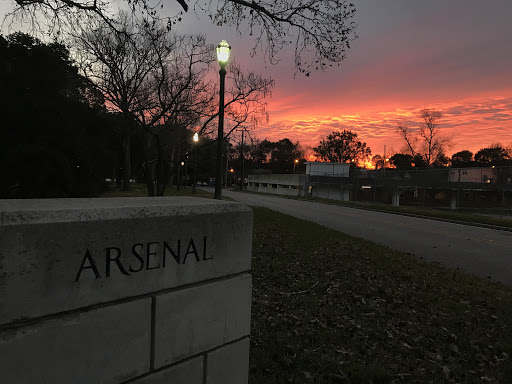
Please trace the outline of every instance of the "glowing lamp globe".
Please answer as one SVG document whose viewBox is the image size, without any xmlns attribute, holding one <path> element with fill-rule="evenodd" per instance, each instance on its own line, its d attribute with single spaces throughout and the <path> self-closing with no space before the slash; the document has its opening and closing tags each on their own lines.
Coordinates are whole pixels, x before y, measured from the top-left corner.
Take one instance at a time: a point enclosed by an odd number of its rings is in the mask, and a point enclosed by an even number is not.
<svg viewBox="0 0 512 384">
<path fill-rule="evenodd" d="M 228 43 L 224 40 L 222 40 L 222 42 L 217 46 L 216 51 L 217 55 L 217 59 L 219 63 L 222 67 L 225 66 L 228 61 L 230 56 L 230 52 L 231 48 Z"/>
<path fill-rule="evenodd" d="M 196 133 L 198 132 L 194 133 L 193 137 L 193 141 L 196 142 L 198 142 L 198 133 Z"/>
</svg>

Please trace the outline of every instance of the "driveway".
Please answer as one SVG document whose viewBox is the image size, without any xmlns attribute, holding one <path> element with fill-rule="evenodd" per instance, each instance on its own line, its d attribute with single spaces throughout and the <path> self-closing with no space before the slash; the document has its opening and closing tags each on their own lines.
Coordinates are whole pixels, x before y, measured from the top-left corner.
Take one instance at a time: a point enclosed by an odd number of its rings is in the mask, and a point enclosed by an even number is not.
<svg viewBox="0 0 512 384">
<path fill-rule="evenodd" d="M 464 271 L 512 285 L 512 232 L 484 228 L 400 215 L 291 199 L 255 194 L 234 192 L 223 190 L 223 195 L 250 205 L 264 207 L 303 219 L 312 221 L 330 228 L 422 257 L 427 260 L 439 262 L 453 268 L 459 268 Z"/>
</svg>

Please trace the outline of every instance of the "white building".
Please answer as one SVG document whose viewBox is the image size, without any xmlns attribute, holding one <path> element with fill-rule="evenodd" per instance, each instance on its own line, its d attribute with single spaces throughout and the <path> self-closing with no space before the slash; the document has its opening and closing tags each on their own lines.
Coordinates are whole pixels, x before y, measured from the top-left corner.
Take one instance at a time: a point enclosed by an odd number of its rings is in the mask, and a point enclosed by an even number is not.
<svg viewBox="0 0 512 384">
<path fill-rule="evenodd" d="M 300 196 L 309 195 L 315 197 L 319 197 L 348 200 L 349 196 L 348 189 L 341 188 L 341 178 L 348 178 L 349 174 L 350 164 L 338 163 L 316 162 L 306 162 L 306 174 L 271 174 L 249 175 L 247 190 L 257 192 L 293 196 Z M 331 191 L 329 187 L 326 188 L 321 184 L 328 179 L 334 183 Z"/>
<path fill-rule="evenodd" d="M 449 182 L 474 183 L 492 183 L 497 181 L 497 172 L 496 168 L 492 167 L 469 167 L 467 168 L 454 168 L 450 170 L 449 175 Z"/>
<path fill-rule="evenodd" d="M 304 195 L 304 191 L 306 176 L 302 174 L 260 174 L 256 175 L 248 175 L 248 185 L 247 190 L 262 193 L 268 193 L 291 196 L 297 196 Z"/>
</svg>

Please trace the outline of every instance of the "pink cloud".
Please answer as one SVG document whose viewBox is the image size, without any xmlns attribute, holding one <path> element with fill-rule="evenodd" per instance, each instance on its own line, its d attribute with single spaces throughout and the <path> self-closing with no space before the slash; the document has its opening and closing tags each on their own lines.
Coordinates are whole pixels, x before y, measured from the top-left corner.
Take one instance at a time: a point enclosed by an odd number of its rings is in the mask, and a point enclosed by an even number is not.
<svg viewBox="0 0 512 384">
<path fill-rule="evenodd" d="M 363 106 L 358 110 L 337 116 L 316 114 L 305 117 L 295 118 L 293 113 L 289 115 L 280 114 L 278 118 L 272 117 L 268 125 L 257 127 L 255 137 L 277 140 L 286 137 L 293 141 L 298 141 L 304 145 L 313 146 L 317 145 L 322 136 L 326 136 L 334 130 L 350 130 L 358 134 L 358 137 L 372 148 L 374 154 L 383 152 L 384 145 L 398 149 L 404 145 L 395 129 L 398 122 L 405 121 L 412 127 L 418 127 L 421 122 L 418 112 L 426 106 L 417 104 L 404 108 L 397 105 L 394 109 L 388 105 L 384 106 L 380 111 L 373 106 L 365 110 Z M 427 107 L 443 111 L 444 115 L 440 122 L 440 127 L 443 134 L 452 137 L 453 147 L 446 152 L 450 154 L 464 149 L 468 149 L 474 152 L 497 141 L 502 142 L 505 146 L 512 142 L 512 111 L 509 107 L 512 101 L 512 97 L 508 98 L 497 97 L 493 98 L 483 97 L 429 105 Z"/>
</svg>

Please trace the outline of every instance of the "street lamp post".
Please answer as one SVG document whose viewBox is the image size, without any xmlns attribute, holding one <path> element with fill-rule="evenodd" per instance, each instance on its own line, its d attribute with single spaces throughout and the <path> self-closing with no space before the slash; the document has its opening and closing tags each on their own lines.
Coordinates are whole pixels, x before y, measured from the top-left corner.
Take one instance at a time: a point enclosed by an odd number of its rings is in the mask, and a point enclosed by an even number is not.
<svg viewBox="0 0 512 384">
<path fill-rule="evenodd" d="M 197 169 L 197 154 L 195 150 L 193 150 L 194 162 L 194 169 L 193 180 L 192 193 L 195 194 L 196 192 L 196 187 L 197 179 L 196 181 Z M 193 136 L 193 142 L 197 144 L 199 139 L 197 131 Z"/>
<path fill-rule="evenodd" d="M 217 148 L 216 171 L 215 191 L 214 198 L 220 200 L 222 199 L 222 154 L 223 136 L 224 114 L 224 94 L 226 70 L 225 67 L 229 59 L 231 48 L 224 39 L 216 48 L 217 57 L 220 67 L 219 73 L 220 75 L 219 112 Z"/>
<path fill-rule="evenodd" d="M 295 173 L 296 166 L 299 160 L 297 158 L 296 160 L 295 158 L 294 163 L 293 173 Z"/>
</svg>

